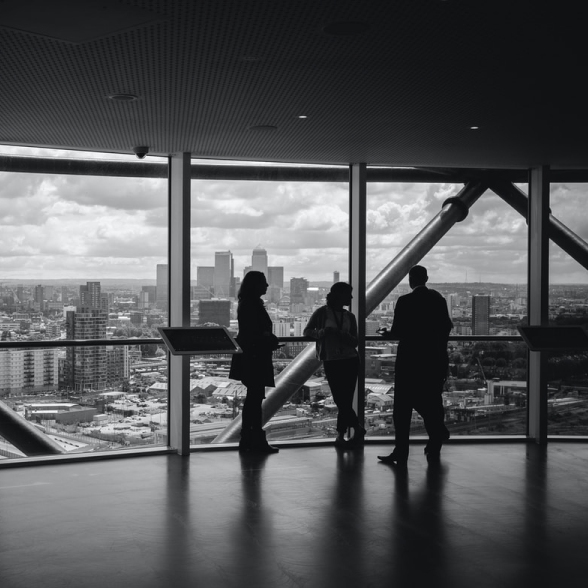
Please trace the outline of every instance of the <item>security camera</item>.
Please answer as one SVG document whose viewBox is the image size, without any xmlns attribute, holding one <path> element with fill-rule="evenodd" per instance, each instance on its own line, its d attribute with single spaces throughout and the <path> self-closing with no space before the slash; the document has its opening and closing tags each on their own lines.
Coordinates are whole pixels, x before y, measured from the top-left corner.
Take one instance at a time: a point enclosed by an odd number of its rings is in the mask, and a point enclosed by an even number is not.
<svg viewBox="0 0 588 588">
<path fill-rule="evenodd" d="M 143 159 L 147 155 L 149 151 L 149 147 L 147 146 L 139 146 L 133 148 L 133 151 L 136 155 L 138 159 Z"/>
</svg>

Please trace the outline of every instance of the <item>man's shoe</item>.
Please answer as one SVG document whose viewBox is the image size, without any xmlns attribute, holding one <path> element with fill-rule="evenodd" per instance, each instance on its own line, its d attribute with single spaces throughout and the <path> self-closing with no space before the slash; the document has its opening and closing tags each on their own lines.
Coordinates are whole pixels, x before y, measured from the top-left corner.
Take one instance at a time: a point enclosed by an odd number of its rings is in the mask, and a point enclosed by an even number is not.
<svg viewBox="0 0 588 588">
<path fill-rule="evenodd" d="M 450 432 L 447 430 L 443 435 L 440 440 L 441 441 L 435 442 L 429 441 L 424 448 L 424 454 L 429 457 L 438 458 L 440 457 L 440 453 L 443 442 L 449 440 L 450 436 Z"/>
<path fill-rule="evenodd" d="M 380 461 L 386 464 L 399 466 L 406 467 L 408 460 L 408 456 L 401 456 L 394 451 L 390 455 L 386 456 L 377 456 Z"/>
</svg>

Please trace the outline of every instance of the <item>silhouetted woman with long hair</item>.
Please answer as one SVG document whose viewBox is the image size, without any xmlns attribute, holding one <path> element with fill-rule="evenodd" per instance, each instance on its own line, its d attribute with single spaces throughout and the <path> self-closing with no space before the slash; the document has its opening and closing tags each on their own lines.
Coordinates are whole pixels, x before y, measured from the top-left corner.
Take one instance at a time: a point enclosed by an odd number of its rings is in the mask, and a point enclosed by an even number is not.
<svg viewBox="0 0 588 588">
<path fill-rule="evenodd" d="M 241 381 L 246 387 L 246 397 L 243 407 L 241 437 L 239 448 L 241 452 L 275 453 L 280 450 L 268 444 L 262 425 L 262 402 L 265 397 L 265 386 L 275 386 L 272 358 L 272 352 L 279 346 L 277 337 L 272 333 L 272 323 L 261 298 L 267 291 L 268 286 L 265 275 L 258 271 L 249 271 L 245 276 L 239 289 L 237 314 L 239 330 L 236 340 L 244 352 L 233 356 L 229 377 Z"/>
<path fill-rule="evenodd" d="M 352 286 L 343 282 L 336 282 L 331 288 L 326 298 L 326 305 L 316 310 L 311 317 L 304 331 L 304 335 L 316 340 L 317 358 L 322 360 L 325 373 L 334 401 L 338 409 L 336 446 L 350 448 L 362 445 L 364 440 L 365 432 L 352 405 L 359 369 L 359 359 L 357 351 L 358 340 L 357 335 L 357 322 L 355 316 L 343 307 L 350 306 L 352 298 Z M 353 436 L 349 439 L 345 438 L 346 433 L 353 428 Z"/>
</svg>

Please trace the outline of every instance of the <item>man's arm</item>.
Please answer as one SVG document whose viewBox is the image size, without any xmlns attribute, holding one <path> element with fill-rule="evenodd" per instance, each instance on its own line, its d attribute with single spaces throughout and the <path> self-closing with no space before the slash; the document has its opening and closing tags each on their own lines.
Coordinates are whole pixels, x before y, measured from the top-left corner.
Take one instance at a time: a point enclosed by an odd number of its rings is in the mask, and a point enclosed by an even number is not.
<svg viewBox="0 0 588 588">
<path fill-rule="evenodd" d="M 385 330 L 381 332 L 382 339 L 393 340 L 399 340 L 404 332 L 404 311 L 403 313 L 404 302 L 401 296 L 397 301 L 394 312 L 393 322 L 390 330 Z"/>
</svg>

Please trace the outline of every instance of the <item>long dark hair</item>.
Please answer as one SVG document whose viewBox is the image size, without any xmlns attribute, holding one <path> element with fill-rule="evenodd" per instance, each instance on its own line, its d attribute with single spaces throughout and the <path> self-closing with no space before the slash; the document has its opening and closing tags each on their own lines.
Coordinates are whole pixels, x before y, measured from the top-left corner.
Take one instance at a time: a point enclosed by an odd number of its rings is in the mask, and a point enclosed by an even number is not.
<svg viewBox="0 0 588 588">
<path fill-rule="evenodd" d="M 266 278 L 264 273 L 259 271 L 251 270 L 244 277 L 238 292 L 238 300 L 260 298 L 259 291 L 259 285 L 262 283 L 266 284 Z"/>
</svg>

